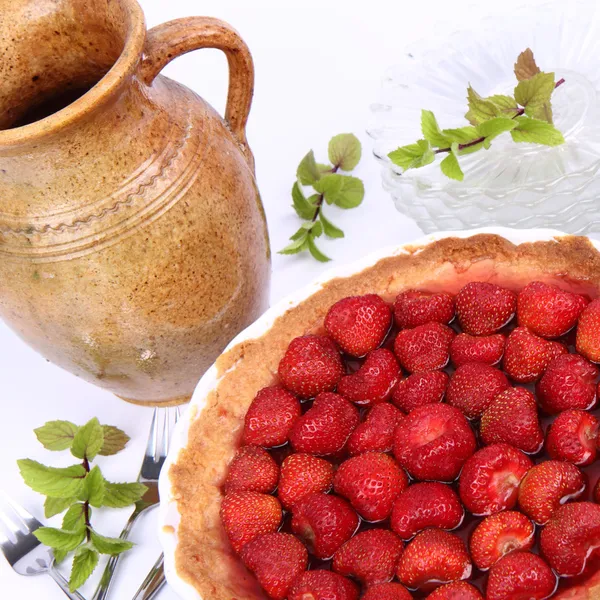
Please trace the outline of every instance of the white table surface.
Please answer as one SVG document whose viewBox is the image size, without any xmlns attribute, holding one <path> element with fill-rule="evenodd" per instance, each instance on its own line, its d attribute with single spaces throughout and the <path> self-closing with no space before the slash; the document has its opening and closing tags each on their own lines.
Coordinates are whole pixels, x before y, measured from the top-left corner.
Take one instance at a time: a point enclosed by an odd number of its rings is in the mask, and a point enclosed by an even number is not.
<svg viewBox="0 0 600 600">
<path fill-rule="evenodd" d="M 416 2 L 405 0 L 204 0 L 142 0 L 149 27 L 176 17 L 200 14 L 222 18 L 235 26 L 252 49 L 256 67 L 255 97 L 247 134 L 256 159 L 258 181 L 266 211 L 273 250 L 272 302 L 307 283 L 328 267 L 305 255 L 286 257 L 277 254 L 300 223 L 290 207 L 290 191 L 299 159 L 312 147 L 318 159 L 325 160 L 328 138 L 340 132 L 354 132 L 363 140 L 364 153 L 357 174 L 365 180 L 366 198 L 359 208 L 347 212 L 328 207 L 330 216 L 346 233 L 345 240 L 319 241 L 321 248 L 338 263 L 355 259 L 380 246 L 406 242 L 422 233 L 415 224 L 398 213 L 380 183 L 379 168 L 372 157 L 365 130 L 369 117 L 369 104 L 376 99 L 381 75 L 408 42 L 474 22 L 488 11 L 487 2 L 431 0 Z M 15 461 L 26 456 L 42 461 L 58 461 L 38 444 L 31 430 L 49 420 L 64 418 L 81 424 L 96 415 L 102 422 L 121 426 L 133 439 L 119 458 L 98 460 L 107 478 L 117 481 L 135 480 L 146 441 L 152 411 L 128 404 L 50 364 L 24 344 L 0 320 L 0 460 L 1 486 L 39 518 L 43 517 L 42 498 L 23 485 Z M 218 51 L 206 50 L 181 57 L 164 70 L 168 75 L 190 86 L 220 110 L 224 104 L 227 80 L 226 60 Z M 132 538 L 138 546 L 123 559 L 112 597 L 121 600 L 129 600 L 161 550 L 156 539 L 156 515 L 149 515 L 135 528 Z M 0 557 L 0 599 L 55 600 L 65 597 L 48 577 L 26 578 L 18 577 Z M 128 510 L 104 512 L 97 509 L 94 517 L 101 533 L 117 535 L 128 515 Z M 504 14 L 511 9 L 516 19 L 522 0 L 505 0 L 501 7 Z M 175 594 L 167 588 L 158 596 L 162 600 L 175 600 Z M 90 597 L 97 579 L 82 590 Z"/>
</svg>

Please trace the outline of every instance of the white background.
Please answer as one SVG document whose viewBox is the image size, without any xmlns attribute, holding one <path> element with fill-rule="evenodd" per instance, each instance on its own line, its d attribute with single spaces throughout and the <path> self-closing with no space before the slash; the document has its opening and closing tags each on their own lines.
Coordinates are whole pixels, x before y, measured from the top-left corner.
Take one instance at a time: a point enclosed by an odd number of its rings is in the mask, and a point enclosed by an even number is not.
<svg viewBox="0 0 600 600">
<path fill-rule="evenodd" d="M 284 257 L 276 253 L 300 224 L 290 206 L 290 191 L 298 161 L 313 147 L 318 160 L 325 161 L 328 138 L 340 132 L 355 132 L 364 143 L 363 161 L 356 172 L 366 183 L 366 199 L 360 208 L 346 212 L 328 207 L 331 219 L 346 232 L 346 239 L 329 242 L 318 240 L 322 249 L 338 264 L 356 259 L 379 246 L 407 242 L 421 234 L 416 225 L 399 214 L 380 185 L 379 169 L 370 153 L 370 144 L 365 132 L 369 117 L 369 104 L 375 100 L 382 74 L 408 43 L 466 26 L 472 26 L 491 9 L 485 0 L 474 4 L 464 0 L 367 0 L 351 1 L 311 0 L 142 0 L 149 27 L 177 17 L 201 14 L 223 18 L 236 27 L 251 48 L 256 66 L 255 97 L 247 134 L 256 159 L 258 181 L 267 215 L 273 253 L 272 301 L 307 283 L 327 267 L 306 256 Z M 24 345 L 0 320 L 0 487 L 42 519 L 42 498 L 28 490 L 19 477 L 15 460 L 24 457 L 56 462 L 37 442 L 31 430 L 48 420 L 64 418 L 82 423 L 93 417 L 125 429 L 133 439 L 120 458 L 99 460 L 106 477 L 112 480 L 134 480 L 138 473 L 152 411 L 131 406 L 55 367 Z M 166 68 L 165 73 L 191 87 L 220 110 L 224 105 L 227 81 L 227 62 L 217 51 L 205 50 L 180 58 Z M 150 515 L 134 530 L 133 539 L 138 545 L 122 562 L 112 597 L 121 600 L 129 600 L 160 552 L 155 533 L 155 515 Z M 0 599 L 58 600 L 64 596 L 48 577 L 22 579 L 0 557 Z M 101 533 L 118 534 L 127 516 L 127 511 L 111 511 L 109 515 L 98 513 Z M 521 1 L 505 0 L 500 8 L 504 14 L 512 12 L 517 20 Z M 175 600 L 175 594 L 166 588 L 159 596 L 161 600 Z M 83 590 L 90 597 L 93 585 Z"/>
</svg>

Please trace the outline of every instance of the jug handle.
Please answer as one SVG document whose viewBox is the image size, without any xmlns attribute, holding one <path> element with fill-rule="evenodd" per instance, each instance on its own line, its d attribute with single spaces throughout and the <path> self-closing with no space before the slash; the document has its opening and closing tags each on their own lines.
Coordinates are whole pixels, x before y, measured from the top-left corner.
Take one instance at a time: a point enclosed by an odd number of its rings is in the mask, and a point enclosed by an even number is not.
<svg viewBox="0 0 600 600">
<path fill-rule="evenodd" d="M 150 86 L 157 75 L 174 58 L 194 50 L 205 48 L 212 48 L 222 50 L 227 57 L 229 68 L 229 86 L 225 117 L 226 123 L 240 144 L 245 157 L 250 167 L 254 173 L 254 158 L 246 140 L 246 125 L 251 105 L 254 86 L 254 67 L 250 51 L 235 29 L 226 23 L 217 19 L 208 17 L 189 17 L 170 21 L 150 29 L 147 34 L 140 74 L 143 81 Z"/>
</svg>

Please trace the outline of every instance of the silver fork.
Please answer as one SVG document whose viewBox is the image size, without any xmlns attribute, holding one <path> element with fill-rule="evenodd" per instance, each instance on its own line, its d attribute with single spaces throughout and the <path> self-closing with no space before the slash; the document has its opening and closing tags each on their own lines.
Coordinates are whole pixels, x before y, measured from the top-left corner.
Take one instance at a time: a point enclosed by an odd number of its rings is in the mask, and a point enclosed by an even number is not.
<svg viewBox="0 0 600 600">
<path fill-rule="evenodd" d="M 54 560 L 51 550 L 38 541 L 32 533 L 43 525 L 23 508 L 8 498 L 5 493 L 0 493 L 0 549 L 13 569 L 19 574 L 29 576 L 47 574 L 57 583 L 66 596 L 72 600 L 86 600 L 77 592 L 70 592 L 68 582 L 54 566 Z"/>
<path fill-rule="evenodd" d="M 137 481 L 149 487 L 146 493 L 136 506 L 119 537 L 126 539 L 138 518 L 147 510 L 157 505 L 159 501 L 158 488 L 158 480 L 161 469 L 165 461 L 172 435 L 172 431 L 180 415 L 179 407 L 169 407 L 165 408 L 155 408 L 146 449 L 139 476 Z M 99 584 L 91 600 L 105 600 L 109 592 L 115 571 L 121 555 L 110 557 Z"/>
</svg>

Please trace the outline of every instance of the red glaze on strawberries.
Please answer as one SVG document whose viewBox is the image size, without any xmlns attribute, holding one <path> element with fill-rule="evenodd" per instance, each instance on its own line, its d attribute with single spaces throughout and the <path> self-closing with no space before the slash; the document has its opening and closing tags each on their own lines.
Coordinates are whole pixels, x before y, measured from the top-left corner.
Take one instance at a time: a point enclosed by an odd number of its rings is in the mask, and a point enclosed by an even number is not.
<svg viewBox="0 0 600 600">
<path fill-rule="evenodd" d="M 451 327 L 434 322 L 421 325 L 413 329 L 407 329 L 399 332 L 394 343 L 394 351 L 402 367 L 411 373 L 441 369 L 449 363 L 449 353 L 450 345 L 455 334 Z"/>
<path fill-rule="evenodd" d="M 397 325 L 402 329 L 413 328 L 431 322 L 436 322 L 444 324 L 448 324 L 454 317 L 455 310 L 452 296 L 444 292 L 432 294 L 425 292 L 413 290 L 409 290 L 398 295 L 394 304 L 394 314 Z"/>
<path fill-rule="evenodd" d="M 460 581 L 458 582 L 454 582 L 440 586 L 435 591 L 428 595 L 426 600 L 484 600 L 484 599 L 480 592 L 472 585 L 464 581 Z"/>
<path fill-rule="evenodd" d="M 300 576 L 291 587 L 288 596 L 288 600 L 358 600 L 359 596 L 359 590 L 358 586 L 348 579 L 330 571 L 322 570 L 315 570 L 313 571 L 307 571 Z"/>
<path fill-rule="evenodd" d="M 516 295 L 511 291 L 494 284 L 485 282 L 473 282 L 466 285 L 460 290 L 455 299 L 457 317 L 464 332 L 473 335 L 487 336 L 497 332 L 512 319 L 516 311 Z"/>
<path fill-rule="evenodd" d="M 412 374 L 406 378 L 401 380 L 393 391 L 392 402 L 403 412 L 408 413 L 421 405 L 438 403 L 443 400 L 449 380 L 449 376 L 443 371 L 425 371 Z"/>
<path fill-rule="evenodd" d="M 280 502 L 286 510 L 291 510 L 296 502 L 309 495 L 316 493 L 325 493 L 330 491 L 333 486 L 334 469 L 333 465 L 324 459 L 307 454 L 296 453 L 286 457 L 281 465 L 279 485 L 277 492 Z"/>
<path fill-rule="evenodd" d="M 394 433 L 396 426 L 403 417 L 401 411 L 393 405 L 386 403 L 382 403 L 374 406 L 370 409 L 363 423 L 359 424 L 350 437 L 347 444 L 347 449 L 350 455 L 354 456 L 372 451 L 379 452 L 390 452 L 393 447 Z"/>
<path fill-rule="evenodd" d="M 225 494 L 235 491 L 254 491 L 268 494 L 274 491 L 277 486 L 279 475 L 279 468 L 269 453 L 262 448 L 251 446 L 244 446 L 237 452 L 229 467 L 229 472 L 225 484 Z"/>
<path fill-rule="evenodd" d="M 577 331 L 576 346 L 577 352 L 589 360 L 595 363 L 600 363 L 600 299 L 596 299 L 589 304 L 583 311 L 580 316 Z"/>
<path fill-rule="evenodd" d="M 474 336 L 464 333 L 459 333 L 452 341 L 450 349 L 450 357 L 453 364 L 457 367 L 470 363 L 482 363 L 492 366 L 500 362 L 504 353 L 505 341 L 504 335 L 500 334 L 493 334 L 489 336 Z"/>
<path fill-rule="evenodd" d="M 405 587 L 398 583 L 386 583 L 373 586 L 368 589 L 362 599 L 363 600 L 412 600 L 412 596 Z"/>
<path fill-rule="evenodd" d="M 547 432 L 546 447 L 547 452 L 552 458 L 563 461 L 567 461 L 580 466 L 591 464 L 596 459 L 599 430 L 599 422 L 594 416 L 584 410 L 566 410 L 559 415 L 552 424 Z"/>
</svg>

